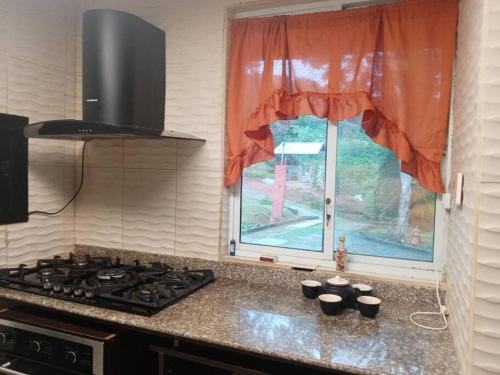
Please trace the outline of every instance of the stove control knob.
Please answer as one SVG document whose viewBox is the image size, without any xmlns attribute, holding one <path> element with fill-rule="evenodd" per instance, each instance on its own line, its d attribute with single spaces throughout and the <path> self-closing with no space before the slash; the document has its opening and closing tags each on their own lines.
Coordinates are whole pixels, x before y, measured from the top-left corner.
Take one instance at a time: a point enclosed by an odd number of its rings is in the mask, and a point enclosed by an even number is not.
<svg viewBox="0 0 500 375">
<path fill-rule="evenodd" d="M 94 290 L 89 289 L 84 291 L 85 295 L 85 296 L 87 299 L 91 299 L 95 297 L 95 293 Z"/>
<path fill-rule="evenodd" d="M 10 338 L 10 333 L 7 331 L 0 331 L 0 344 L 5 344 Z"/>
<path fill-rule="evenodd" d="M 63 288 L 63 292 L 66 294 L 71 294 L 73 292 L 73 288 L 71 286 L 67 285 L 66 284 Z"/>
<path fill-rule="evenodd" d="M 68 350 L 67 352 L 66 350 L 65 358 L 68 363 L 75 364 L 77 361 L 77 353 L 74 351 Z"/>
<path fill-rule="evenodd" d="M 56 293 L 60 293 L 62 290 L 62 285 L 60 284 L 53 284 L 53 291 Z"/>
<path fill-rule="evenodd" d="M 37 353 L 41 351 L 41 345 L 40 341 L 34 340 L 30 340 L 29 342 L 29 346 L 30 350 Z"/>
</svg>

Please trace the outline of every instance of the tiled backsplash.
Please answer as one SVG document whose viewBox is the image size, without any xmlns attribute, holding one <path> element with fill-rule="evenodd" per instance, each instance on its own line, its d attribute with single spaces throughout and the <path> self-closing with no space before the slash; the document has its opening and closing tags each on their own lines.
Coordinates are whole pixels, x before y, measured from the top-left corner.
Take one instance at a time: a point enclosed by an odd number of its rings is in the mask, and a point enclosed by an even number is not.
<svg viewBox="0 0 500 375">
<path fill-rule="evenodd" d="M 179 140 L 144 141 L 138 140 L 116 141 L 93 141 L 88 144 L 88 153 L 85 186 L 76 204 L 76 243 L 127 249 L 139 249 L 149 252 L 216 259 L 219 253 L 222 215 L 221 211 L 223 154 L 225 71 L 225 43 L 226 1 L 219 0 L 193 1 L 170 1 L 93 0 L 82 2 L 82 10 L 98 7 L 112 8 L 127 11 L 142 17 L 166 31 L 166 97 L 165 128 L 193 134 L 206 139 L 205 143 Z"/>
<path fill-rule="evenodd" d="M 116 248 L 135 249 L 164 254 L 188 255 L 211 259 L 217 258 L 219 241 L 220 202 L 222 183 L 220 171 L 208 170 L 193 170 L 185 169 L 178 165 L 179 141 L 171 140 L 146 141 L 141 140 L 130 140 L 126 141 L 91 141 L 87 146 L 89 158 L 85 172 L 85 184 L 81 194 L 77 201 L 76 218 L 76 242 Z"/>
<path fill-rule="evenodd" d="M 76 11 L 75 3 L 69 0 L 32 1 L 27 0 L 0 0 L 0 111 L 29 117 L 30 122 L 69 117 L 74 117 L 75 99 L 75 87 L 76 29 L 75 25 Z M 56 210 L 66 203 L 73 191 L 75 182 L 74 177 L 75 148 L 73 143 L 63 141 L 29 140 L 29 209 Z M 49 256 L 70 250 L 74 243 L 74 212 L 71 206 L 64 214 L 54 217 L 31 216 L 28 223 L 0 226 L 0 264 L 29 262 L 38 257 Z"/>
</svg>

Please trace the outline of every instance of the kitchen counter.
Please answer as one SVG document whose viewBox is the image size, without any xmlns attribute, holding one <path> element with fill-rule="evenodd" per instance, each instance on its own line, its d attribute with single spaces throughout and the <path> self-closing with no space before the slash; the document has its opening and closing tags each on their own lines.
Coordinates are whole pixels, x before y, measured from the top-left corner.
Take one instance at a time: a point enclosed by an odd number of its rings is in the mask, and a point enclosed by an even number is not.
<svg viewBox="0 0 500 375">
<path fill-rule="evenodd" d="M 382 374 L 455 375 L 460 374 L 452 337 L 449 331 L 439 332 L 427 331 L 411 324 L 408 317 L 415 309 L 410 305 L 402 306 L 398 309 L 384 308 L 384 302 L 376 319 L 363 318 L 356 310 L 346 310 L 337 317 L 326 316 L 321 312 L 318 301 L 303 298 L 299 285 L 296 290 L 251 284 L 235 280 L 218 280 L 213 283 L 151 317 L 145 317 L 53 299 L 0 287 L 0 297 L 32 304 L 163 334 L 209 343 L 356 374 Z"/>
</svg>

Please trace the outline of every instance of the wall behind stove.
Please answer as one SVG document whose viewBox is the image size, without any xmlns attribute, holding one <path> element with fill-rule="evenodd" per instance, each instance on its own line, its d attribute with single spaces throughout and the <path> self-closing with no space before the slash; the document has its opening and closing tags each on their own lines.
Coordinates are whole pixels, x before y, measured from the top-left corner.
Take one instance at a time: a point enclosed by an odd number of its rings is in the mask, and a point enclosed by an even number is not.
<svg viewBox="0 0 500 375">
<path fill-rule="evenodd" d="M 44 1 L 20 0 L 0 0 L 0 112 L 15 114 L 29 117 L 31 122 L 75 116 L 75 90 L 76 32 L 75 21 L 76 13 L 75 2 L 71 0 L 48 0 Z M 69 198 L 74 188 L 75 145 L 70 142 L 39 140 L 29 140 L 29 209 L 54 210 L 61 207 Z M 14 264 L 69 251 L 74 243 L 74 210 L 71 206 L 64 214 L 54 217 L 32 216 L 28 223 L 0 226 L 0 264 Z"/>
<path fill-rule="evenodd" d="M 145 19 L 166 31 L 166 103 L 165 124 L 166 128 L 189 133 L 207 139 L 206 144 L 189 141 L 164 140 L 92 141 L 87 145 L 88 153 L 86 168 L 85 187 L 77 201 L 76 212 L 76 243 L 116 248 L 134 249 L 157 253 L 190 256 L 212 259 L 218 257 L 221 220 L 225 92 L 225 15 L 227 0 L 197 0 L 175 1 L 155 0 L 141 1 L 87 0 L 82 10 L 94 8 L 112 8 L 128 11 Z M 80 76 L 81 67 L 79 63 L 76 76 Z M 79 37 L 77 51 L 81 50 Z"/>
</svg>

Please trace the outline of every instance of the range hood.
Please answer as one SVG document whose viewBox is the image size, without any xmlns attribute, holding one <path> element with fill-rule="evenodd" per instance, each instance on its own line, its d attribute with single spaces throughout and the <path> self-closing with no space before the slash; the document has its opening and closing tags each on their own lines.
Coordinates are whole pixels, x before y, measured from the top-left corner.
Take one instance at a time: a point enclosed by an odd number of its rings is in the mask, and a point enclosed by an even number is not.
<svg viewBox="0 0 500 375">
<path fill-rule="evenodd" d="M 71 119 L 46 121 L 28 125 L 24 130 L 25 137 L 32 138 L 83 140 L 110 138 L 173 138 L 202 140 L 197 137 L 174 131 L 164 130 L 165 100 L 165 32 L 136 16 L 125 12 L 103 9 L 86 11 L 83 16 L 82 53 L 82 115 L 82 120 Z"/>
</svg>

